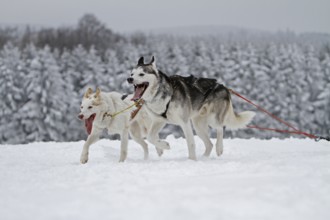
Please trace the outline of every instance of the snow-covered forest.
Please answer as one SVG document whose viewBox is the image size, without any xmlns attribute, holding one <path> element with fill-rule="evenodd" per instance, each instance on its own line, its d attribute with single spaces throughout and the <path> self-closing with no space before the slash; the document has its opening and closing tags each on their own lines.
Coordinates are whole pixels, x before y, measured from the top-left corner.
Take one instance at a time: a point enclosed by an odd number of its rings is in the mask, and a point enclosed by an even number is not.
<svg viewBox="0 0 330 220">
<path fill-rule="evenodd" d="M 322 42 L 312 37 L 300 36 L 293 33 L 276 33 L 259 36 L 254 38 L 246 33 L 235 33 L 231 37 L 217 36 L 175 36 L 138 33 L 122 35 L 113 32 L 91 15 L 86 15 L 81 19 L 76 27 L 54 28 L 34 30 L 27 28 L 23 31 L 16 29 L 0 29 L 0 143 L 24 143 L 38 141 L 73 141 L 85 139 L 86 135 L 83 124 L 77 117 L 82 96 L 88 87 L 99 87 L 105 91 L 118 91 L 124 93 L 132 93 L 134 89 L 125 81 L 140 56 L 145 56 L 147 61 L 151 55 L 155 55 L 158 68 L 169 74 L 191 75 L 213 78 L 242 94 L 282 118 L 305 131 L 322 135 L 329 135 L 330 121 L 330 38 L 327 34 Z M 233 132 L 226 131 L 226 137 L 251 138 L 287 137 L 285 135 L 247 129 Z M 252 124 L 268 127 L 282 127 L 278 123 L 259 112 Z M 233 97 L 235 109 L 239 111 L 254 108 Z M 175 127 L 167 127 L 163 132 L 163 136 L 171 133 L 177 136 L 181 136 L 181 131 Z"/>
</svg>

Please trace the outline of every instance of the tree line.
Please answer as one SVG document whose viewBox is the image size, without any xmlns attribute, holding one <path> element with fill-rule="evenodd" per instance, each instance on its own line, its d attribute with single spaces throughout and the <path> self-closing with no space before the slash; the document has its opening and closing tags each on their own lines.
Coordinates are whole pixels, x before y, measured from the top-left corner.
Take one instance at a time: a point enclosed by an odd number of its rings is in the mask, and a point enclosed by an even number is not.
<svg viewBox="0 0 330 220">
<path fill-rule="evenodd" d="M 329 135 L 330 117 L 330 59 L 329 44 L 325 43 L 317 44 L 301 41 L 294 42 L 265 40 L 261 42 L 245 41 L 229 41 L 214 36 L 192 37 L 176 37 L 165 35 L 148 35 L 141 33 L 126 35 L 115 34 L 92 15 L 85 15 L 78 23 L 77 27 L 52 29 L 43 29 L 19 36 L 8 31 L 6 36 L 0 30 L 0 92 L 2 99 L 0 103 L 0 143 L 24 143 L 36 141 L 74 141 L 84 139 L 86 135 L 83 123 L 77 119 L 81 98 L 88 87 L 99 87 L 104 91 L 118 91 L 124 93 L 132 93 L 134 89 L 125 81 L 140 56 L 150 57 L 155 55 L 158 68 L 170 75 L 176 74 L 215 78 L 222 83 L 248 97 L 280 117 L 305 131 L 323 135 Z M 287 137 L 287 135 L 247 129 L 239 131 L 226 131 L 226 137 L 256 138 Z M 253 123 L 267 127 L 284 128 L 259 111 Z M 234 96 L 233 101 L 236 110 L 255 110 L 252 106 L 248 105 Z M 181 130 L 174 126 L 167 126 L 162 132 L 162 136 L 173 134 L 177 136 L 183 135 Z"/>
</svg>

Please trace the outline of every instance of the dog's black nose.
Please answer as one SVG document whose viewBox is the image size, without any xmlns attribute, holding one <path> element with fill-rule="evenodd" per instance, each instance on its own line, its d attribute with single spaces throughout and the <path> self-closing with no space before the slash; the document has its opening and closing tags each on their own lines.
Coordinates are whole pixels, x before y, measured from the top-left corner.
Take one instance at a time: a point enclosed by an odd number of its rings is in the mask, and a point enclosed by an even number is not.
<svg viewBox="0 0 330 220">
<path fill-rule="evenodd" d="M 134 80 L 132 77 L 130 77 L 127 79 L 128 83 L 132 84 Z"/>
</svg>

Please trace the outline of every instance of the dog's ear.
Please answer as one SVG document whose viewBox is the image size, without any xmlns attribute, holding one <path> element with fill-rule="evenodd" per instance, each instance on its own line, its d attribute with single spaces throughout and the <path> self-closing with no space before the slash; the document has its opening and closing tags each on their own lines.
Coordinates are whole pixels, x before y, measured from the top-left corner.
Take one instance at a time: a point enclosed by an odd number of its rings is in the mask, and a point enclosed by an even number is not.
<svg viewBox="0 0 330 220">
<path fill-rule="evenodd" d="M 149 64 L 152 65 L 155 70 L 157 70 L 156 65 L 155 58 L 153 55 L 151 61 Z"/>
<path fill-rule="evenodd" d="M 140 65 L 144 65 L 144 57 L 143 56 L 139 58 L 141 59 L 138 60 L 138 67 Z"/>
<path fill-rule="evenodd" d="M 90 94 L 94 93 L 92 92 L 94 91 L 90 88 L 89 87 L 84 95 L 85 98 L 88 98 Z"/>
<path fill-rule="evenodd" d="M 97 98 L 99 97 L 101 91 L 99 87 L 96 89 L 96 92 L 94 97 Z"/>
</svg>

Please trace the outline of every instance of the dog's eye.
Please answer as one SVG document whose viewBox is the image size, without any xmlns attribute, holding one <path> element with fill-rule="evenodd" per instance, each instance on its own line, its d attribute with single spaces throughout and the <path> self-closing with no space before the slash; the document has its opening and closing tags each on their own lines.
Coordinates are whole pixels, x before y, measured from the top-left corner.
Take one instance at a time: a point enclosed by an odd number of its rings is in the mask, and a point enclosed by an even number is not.
<svg viewBox="0 0 330 220">
<path fill-rule="evenodd" d="M 84 106 L 80 106 L 80 109 L 84 108 L 82 107 Z"/>
<path fill-rule="evenodd" d="M 88 109 L 92 109 L 92 106 L 89 106 Z"/>
<path fill-rule="evenodd" d="M 140 73 L 139 76 L 141 76 L 141 77 L 145 75 L 144 73 Z"/>
</svg>

